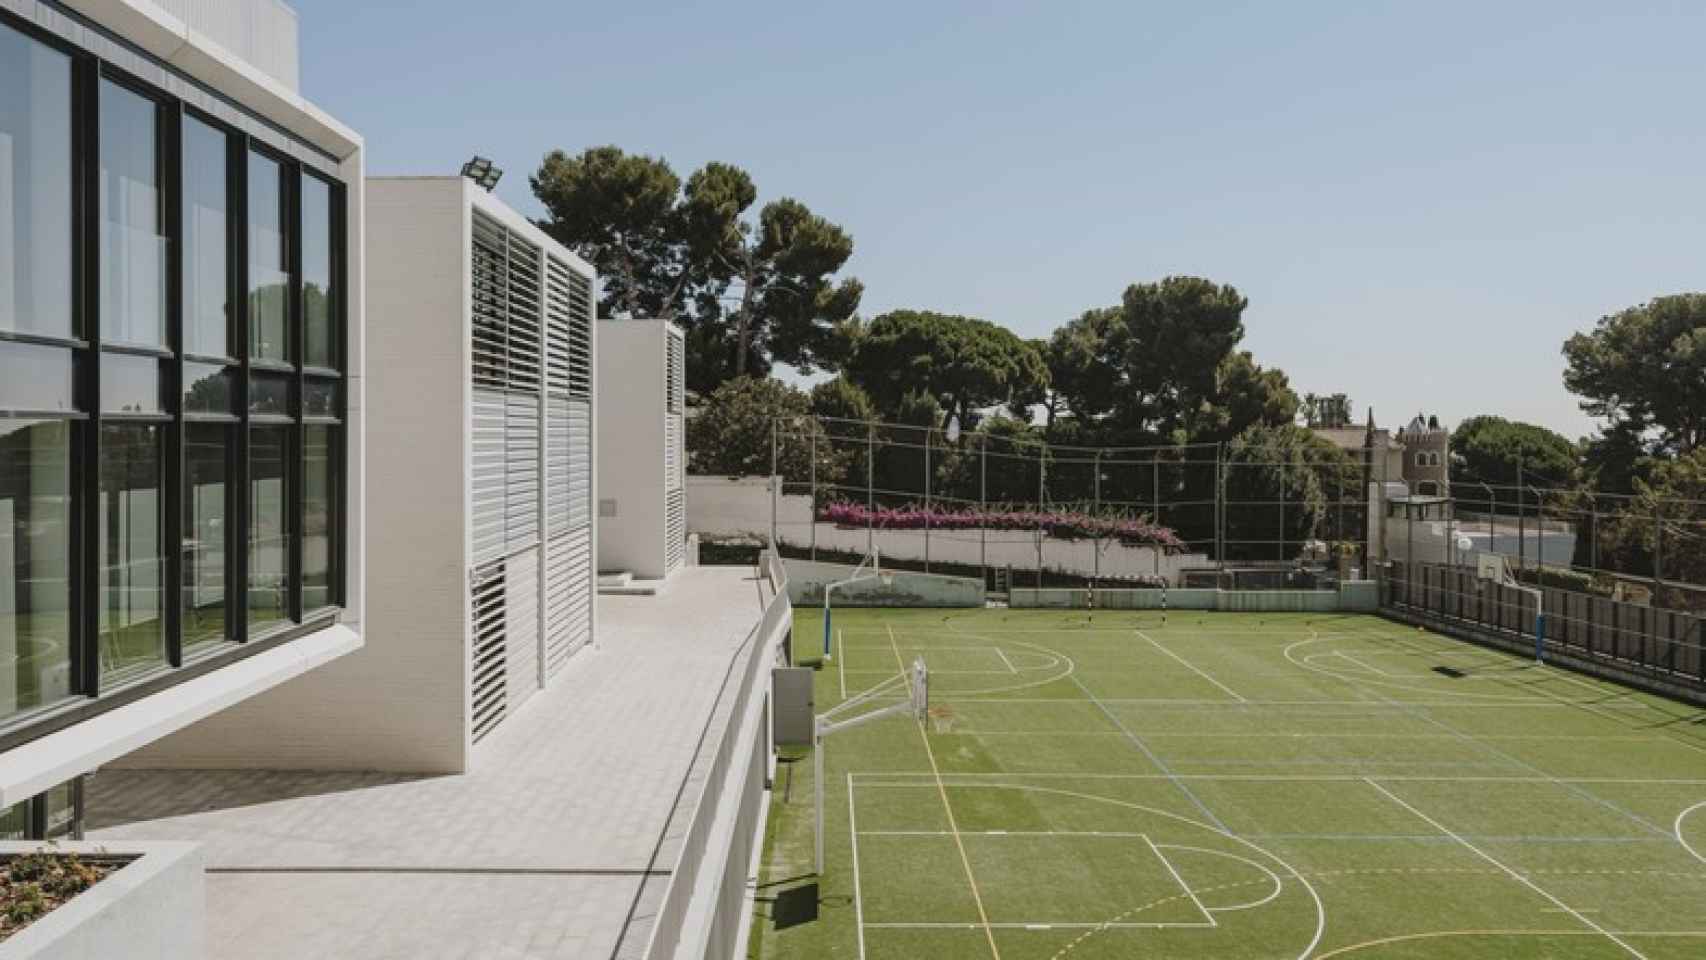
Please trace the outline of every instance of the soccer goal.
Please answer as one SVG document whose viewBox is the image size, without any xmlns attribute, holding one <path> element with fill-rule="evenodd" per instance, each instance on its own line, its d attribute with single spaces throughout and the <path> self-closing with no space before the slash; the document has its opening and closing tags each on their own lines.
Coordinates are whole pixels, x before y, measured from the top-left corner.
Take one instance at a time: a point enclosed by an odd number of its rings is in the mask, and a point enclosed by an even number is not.
<svg viewBox="0 0 1706 960">
<path fill-rule="evenodd" d="M 897 675 L 815 717 L 813 741 L 816 839 L 815 843 L 816 873 L 821 877 L 824 873 L 824 826 L 825 782 L 824 741 L 829 735 L 889 717 L 910 714 L 916 722 L 923 723 L 929 714 L 929 678 L 926 663 L 921 656 L 915 660 L 910 670 Z M 872 709 L 873 703 L 901 695 L 897 701 Z"/>
<path fill-rule="evenodd" d="M 1536 611 L 1534 628 L 1535 646 L 1535 659 L 1537 663 L 1544 663 L 1545 617 L 1543 603 L 1544 597 L 1543 590 L 1520 582 L 1510 568 L 1509 557 L 1491 552 L 1477 553 L 1477 575 L 1482 581 L 1512 588 L 1533 597 Z"/>
<path fill-rule="evenodd" d="M 830 583 L 825 587 L 823 602 L 823 661 L 828 662 L 833 661 L 833 633 L 832 620 L 833 610 L 832 597 L 836 589 L 879 578 L 886 587 L 893 583 L 893 571 L 886 571 L 881 568 L 879 552 L 874 548 L 855 568 L 853 574 L 848 578 Z"/>
</svg>

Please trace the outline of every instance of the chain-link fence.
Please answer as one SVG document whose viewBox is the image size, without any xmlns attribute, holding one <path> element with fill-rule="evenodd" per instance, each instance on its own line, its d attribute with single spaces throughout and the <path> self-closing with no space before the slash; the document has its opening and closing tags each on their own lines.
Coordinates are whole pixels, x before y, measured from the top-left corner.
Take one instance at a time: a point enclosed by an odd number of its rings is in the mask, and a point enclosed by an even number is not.
<svg viewBox="0 0 1706 960">
<path fill-rule="evenodd" d="M 1128 447 L 1088 447 L 1046 443 L 1031 436 L 818 417 L 785 417 L 773 421 L 772 462 L 782 485 L 772 503 L 769 530 L 783 552 L 814 559 L 856 559 L 877 548 L 887 565 L 982 578 L 995 590 L 1007 585 L 1146 585 L 1160 580 L 1244 586 L 1314 586 L 1318 579 L 1361 574 L 1369 554 L 1369 482 L 1385 480 L 1366 452 L 1313 444 L 1267 446 L 1230 442 Z"/>
</svg>

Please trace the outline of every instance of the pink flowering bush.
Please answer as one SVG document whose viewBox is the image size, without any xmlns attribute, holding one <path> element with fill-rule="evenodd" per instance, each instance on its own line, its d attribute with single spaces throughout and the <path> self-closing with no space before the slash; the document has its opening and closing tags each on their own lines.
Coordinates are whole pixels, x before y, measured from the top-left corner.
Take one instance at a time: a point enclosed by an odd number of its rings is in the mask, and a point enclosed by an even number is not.
<svg viewBox="0 0 1706 960">
<path fill-rule="evenodd" d="M 860 503 L 839 500 L 820 509 L 817 519 L 844 527 L 910 530 L 918 529 L 1033 531 L 1040 529 L 1049 536 L 1069 540 L 1104 538 L 1115 540 L 1125 545 L 1157 547 L 1171 553 L 1184 551 L 1186 544 L 1172 529 L 1155 524 L 1143 518 L 1102 517 L 1079 511 L 1046 511 L 966 508 L 957 510 L 913 505 L 898 508 L 880 507 L 870 508 Z"/>
</svg>

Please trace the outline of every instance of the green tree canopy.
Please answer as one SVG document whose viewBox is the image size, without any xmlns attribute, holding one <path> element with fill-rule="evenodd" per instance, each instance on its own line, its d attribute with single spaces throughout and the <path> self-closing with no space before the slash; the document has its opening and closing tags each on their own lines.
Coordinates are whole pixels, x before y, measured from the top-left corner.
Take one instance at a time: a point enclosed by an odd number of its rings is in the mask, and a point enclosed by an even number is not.
<svg viewBox="0 0 1706 960">
<path fill-rule="evenodd" d="M 1113 409 L 1120 398 L 1123 379 L 1118 356 L 1112 351 L 1113 331 L 1124 320 L 1119 307 L 1091 309 L 1056 330 L 1040 349 L 1049 373 L 1046 396 L 1025 398 L 1040 402 L 1046 407 L 1048 422 L 1052 425 L 1058 413 L 1065 411 L 1086 424 L 1105 415 Z"/>
<path fill-rule="evenodd" d="M 1467 418 L 1453 431 L 1449 443 L 1453 460 L 1452 477 L 1454 484 L 1486 483 L 1495 487 L 1517 485 L 1519 463 L 1524 483 L 1539 487 L 1568 487 L 1579 478 L 1577 446 L 1565 437 L 1544 427 L 1488 415 Z"/>
<path fill-rule="evenodd" d="M 808 371 L 838 366 L 846 357 L 848 325 L 864 292 L 858 280 L 834 278 L 853 252 L 853 238 L 844 230 L 791 197 L 771 201 L 748 219 L 759 193 L 749 173 L 728 163 L 710 162 L 683 182 L 663 159 L 625 153 L 616 146 L 601 146 L 571 156 L 559 150 L 548 154 L 530 184 L 548 213 L 539 226 L 598 268 L 603 290 L 599 311 L 604 316 L 662 318 L 676 321 L 688 329 L 688 384 L 695 392 L 707 393 L 726 380 L 746 374 L 765 375 L 776 361 Z"/>
<path fill-rule="evenodd" d="M 808 416 L 811 408 L 807 394 L 776 379 L 743 377 L 730 380 L 713 391 L 687 422 L 686 445 L 691 473 L 732 476 L 769 475 L 771 469 L 773 425 L 779 417 L 787 418 L 785 431 L 790 441 L 777 443 L 779 473 L 791 482 L 812 474 L 811 435 L 822 437 L 822 429 L 815 417 Z M 840 480 L 840 464 L 831 445 L 820 441 L 817 446 L 819 479 L 829 484 Z"/>
<path fill-rule="evenodd" d="M 874 318 L 858 337 L 847 367 L 848 376 L 865 390 L 886 418 L 894 418 L 908 394 L 918 390 L 933 398 L 947 416 L 957 416 L 966 424 L 980 408 L 1009 403 L 1016 396 L 1033 395 L 1047 383 L 1048 371 L 1035 347 L 1002 327 L 974 318 L 902 309 Z"/>
<path fill-rule="evenodd" d="M 1344 451 L 1305 428 L 1289 424 L 1258 424 L 1247 428 L 1226 446 L 1224 526 L 1227 557 L 1236 560 L 1293 560 L 1307 540 L 1321 538 L 1343 540 L 1356 539 L 1356 529 L 1338 530 L 1334 499 L 1358 490 L 1359 465 Z"/>
<path fill-rule="evenodd" d="M 1692 293 L 1663 297 L 1600 319 L 1592 331 L 1571 336 L 1562 347 L 1568 364 L 1564 377 L 1566 387 L 1583 398 L 1580 406 L 1586 413 L 1627 425 L 1638 432 L 1656 431 L 1662 443 L 1671 450 L 1686 454 L 1706 443 L 1706 294 Z"/>
</svg>

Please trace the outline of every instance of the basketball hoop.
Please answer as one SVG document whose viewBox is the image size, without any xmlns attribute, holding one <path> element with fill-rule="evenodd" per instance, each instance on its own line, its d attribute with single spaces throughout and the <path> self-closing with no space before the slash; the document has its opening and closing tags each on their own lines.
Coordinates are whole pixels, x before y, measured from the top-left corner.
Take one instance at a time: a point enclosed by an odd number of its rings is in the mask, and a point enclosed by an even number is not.
<svg viewBox="0 0 1706 960">
<path fill-rule="evenodd" d="M 880 578 L 881 582 L 885 588 L 891 587 L 894 581 L 894 574 L 892 570 L 885 569 L 880 572 Z"/>
</svg>

